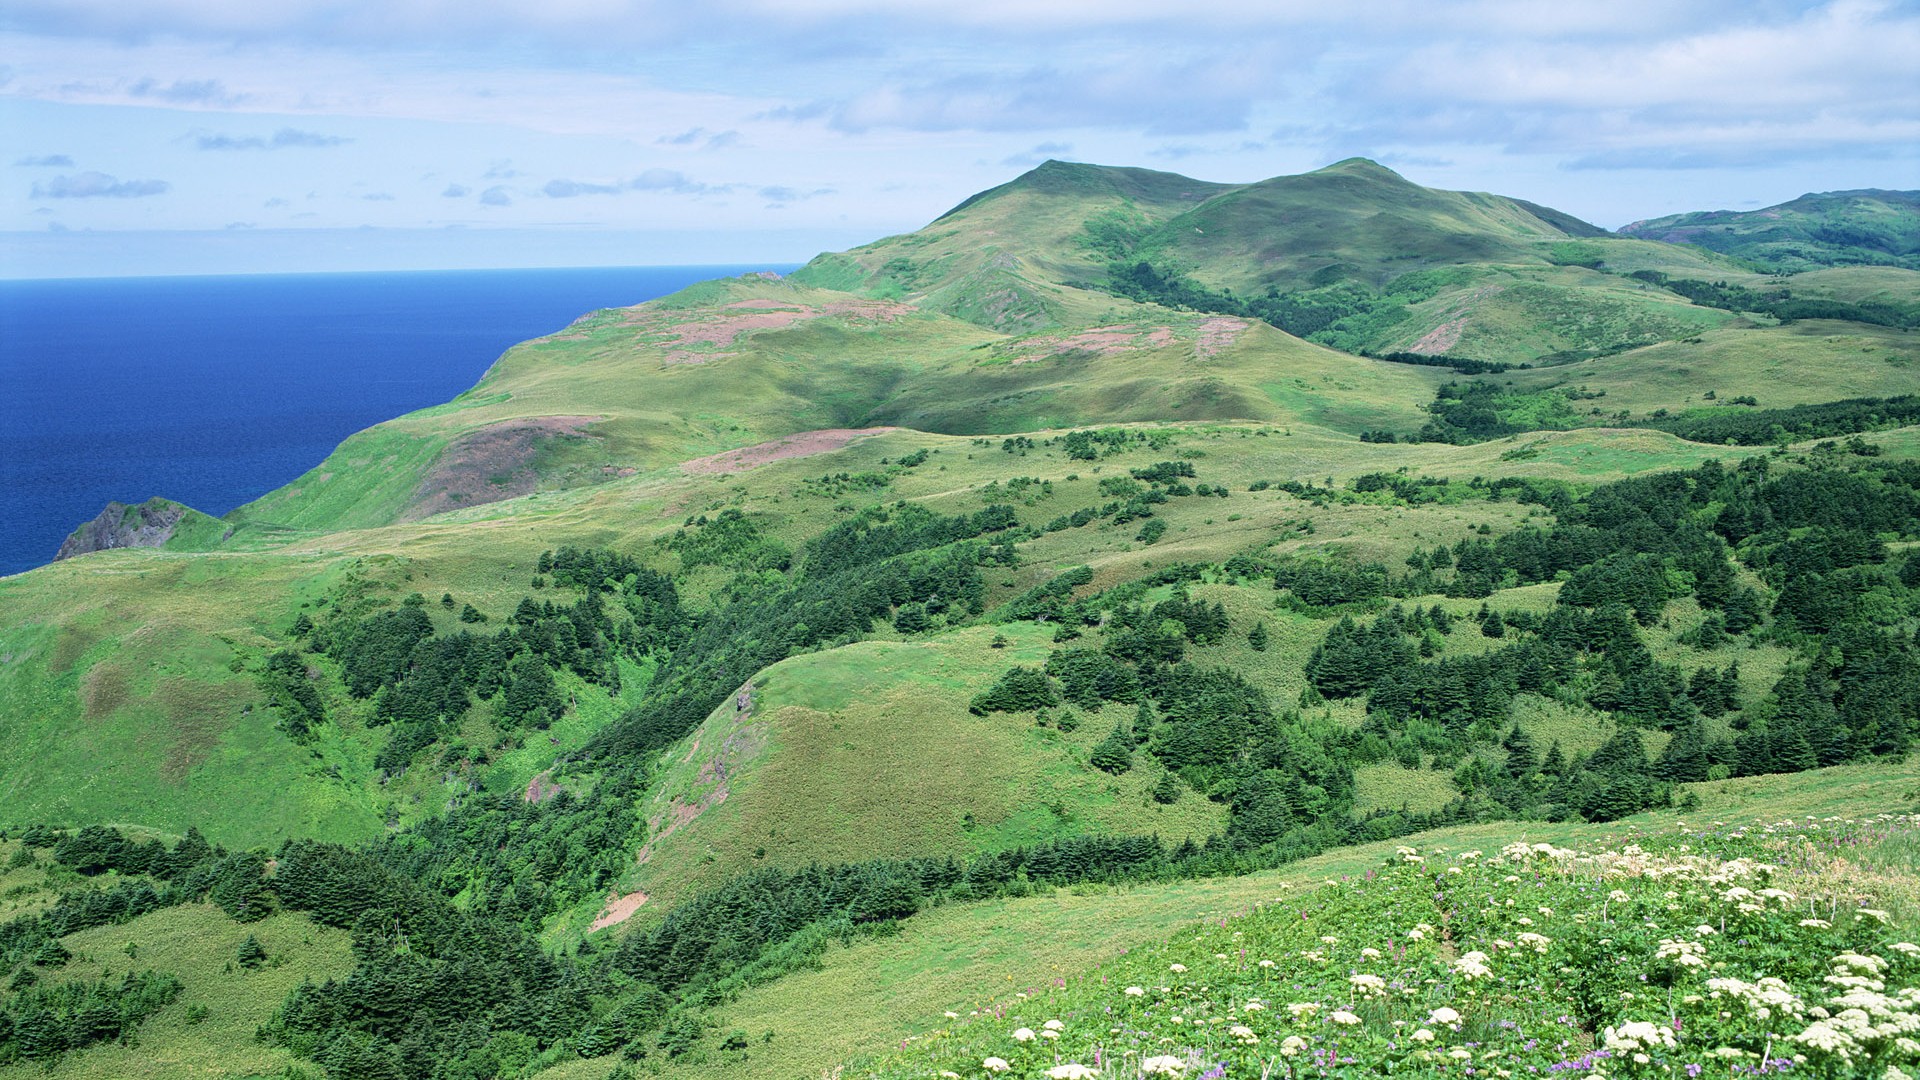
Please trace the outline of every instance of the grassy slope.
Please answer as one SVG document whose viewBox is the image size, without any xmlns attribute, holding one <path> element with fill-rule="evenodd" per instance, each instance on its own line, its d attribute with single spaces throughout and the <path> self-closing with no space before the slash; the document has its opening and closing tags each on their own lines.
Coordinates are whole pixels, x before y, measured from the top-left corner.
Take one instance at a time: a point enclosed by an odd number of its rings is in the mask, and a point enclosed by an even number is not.
<svg viewBox="0 0 1920 1080">
<path fill-rule="evenodd" d="M 1143 240 L 1143 249 L 1168 255 L 1199 267 L 1200 279 L 1247 294 L 1277 284 L 1287 290 L 1339 278 L 1377 286 L 1409 271 L 1462 264 L 1546 264 L 1538 240 L 1563 240 L 1600 231 L 1563 219 L 1567 232 L 1512 200 L 1480 193 L 1441 191 L 1421 187 L 1368 160 L 1350 159 L 1311 173 L 1275 178 L 1224 193 L 1161 226 Z"/>
<path fill-rule="evenodd" d="M 869 642 L 789 659 L 754 676 L 751 714 L 741 717 L 731 701 L 669 756 L 670 766 L 643 812 L 657 832 L 672 822 L 627 883 L 665 907 L 691 888 L 709 885 L 760 863 L 786 866 L 910 855 L 959 856 L 1079 833 L 1156 833 L 1168 839 L 1202 838 L 1224 827 L 1224 808 L 1195 797 L 1165 808 L 1147 797 L 1161 771 L 1144 767 L 1114 778 L 1085 767 L 1086 754 L 1131 710 L 1118 705 L 1083 715 L 1083 725 L 1071 734 L 1036 726 L 1030 714 L 971 715 L 966 702 L 1014 663 L 1044 663 L 1052 631 L 1024 624 L 1006 629 L 1011 645 L 990 649 L 993 628 L 969 629 L 921 643 Z M 706 807 L 689 819 L 681 808 Z"/>
<path fill-rule="evenodd" d="M 1087 977 L 1094 967 L 1165 939 L 1182 926 L 1239 914 L 1279 893 L 1371 869 L 1401 840 L 1355 847 L 1246 877 L 1109 888 L 1085 888 L 937 908 L 907 921 L 896 936 L 861 938 L 829 950 L 820 966 L 750 990 L 714 1011 L 716 1031 L 748 1031 L 751 1076 L 813 1077 L 847 1061 L 897 1048 L 916 1034 L 946 1025 L 941 1013 L 983 1008 L 1064 980 Z M 179 976 L 187 990 L 143 1027 L 137 1045 L 95 1048 L 66 1058 L 49 1072 L 37 1066 L 0 1069 L 0 1076 L 171 1078 L 275 1075 L 294 1059 L 254 1041 L 252 1034 L 300 980 L 343 976 L 352 966 L 346 932 L 316 926 L 301 916 L 277 915 L 255 924 L 236 924 L 209 905 L 191 905 L 68 936 L 63 941 L 78 957 L 53 978 L 94 979 L 104 972 L 151 968 Z M 1900 765 L 1871 765 L 1690 785 L 1701 804 L 1688 818 L 1731 822 L 1911 810 L 1920 798 L 1920 774 Z M 1425 848 L 1495 848 L 1516 838 L 1570 845 L 1673 824 L 1668 811 L 1604 825 L 1501 822 L 1437 830 L 1404 841 Z M 700 1062 L 661 1062 L 668 1080 L 739 1074 L 744 1062 L 714 1054 Z M 249 932 L 261 940 L 272 962 L 252 974 L 228 971 L 226 961 Z M 541 1080 L 602 1080 L 618 1060 L 574 1061 L 539 1073 Z M 29 903 L 44 868 L 9 871 L 1 880 L 15 904 Z M 207 1019 L 194 1024 L 189 1009 L 206 1007 Z M 0 843 L 0 860 L 18 845 Z"/>
<path fill-rule="evenodd" d="M 867 470 L 920 446 L 940 452 L 875 499 L 910 498 L 950 513 L 984 507 L 984 485 L 1022 475 L 1053 480 L 1056 494 L 1019 512 L 1035 524 L 1099 501 L 1098 476 L 1181 453 L 1193 457 L 1203 477 L 1236 490 L 1233 500 L 1183 499 L 1163 509 L 1169 533 L 1150 549 L 1132 540 L 1137 527 L 1087 526 L 1029 542 L 1027 568 L 994 581 L 996 603 L 1064 566 L 1091 562 L 1110 583 L 1176 560 L 1222 560 L 1242 550 L 1336 550 L 1397 561 L 1416 543 L 1460 535 L 1483 522 L 1505 529 L 1520 519 L 1513 504 L 1471 504 L 1410 510 L 1362 504 L 1321 509 L 1281 492 L 1246 493 L 1253 480 L 1322 479 L 1398 467 L 1462 477 L 1497 471 L 1595 481 L 1655 468 L 1689 466 L 1713 452 L 1652 431 L 1577 430 L 1469 447 L 1365 446 L 1340 433 L 1302 425 L 1186 425 L 1167 451 L 1138 450 L 1096 465 L 1070 462 L 1056 449 L 1015 456 L 964 438 L 902 432 L 864 440 L 828 455 L 775 462 L 732 476 L 689 476 L 674 468 L 445 514 L 422 522 L 330 534 L 267 551 L 212 555 L 151 551 L 101 553 L 0 581 L 0 601 L 14 617 L 0 634 L 8 677 L 0 680 L 0 735 L 27 753 L 21 768 L 0 770 L 6 821 L 120 819 L 177 832 L 194 822 L 225 843 L 252 843 L 289 835 L 355 837 L 438 808 L 447 791 L 424 774 L 390 786 L 376 782 L 370 763 L 383 735 L 364 735 L 351 702 L 330 703 L 345 718 L 311 754 L 284 741 L 261 705 L 251 676 L 297 613 L 350 575 L 366 580 L 380 597 L 449 592 L 500 619 L 523 594 L 539 551 L 564 544 L 641 549 L 691 515 L 735 504 L 762 518 L 778 536 L 794 544 L 838 521 L 843 498 L 808 489 L 803 481 L 830 472 Z M 1301 373 L 1270 385 L 1272 399 L 1328 412 L 1363 407 L 1370 369 L 1404 379 L 1426 372 L 1315 351 L 1353 374 Z M 519 786 L 616 712 L 618 704 L 582 687 L 583 713 L 554 732 L 560 743 L 502 761 L 483 779 L 496 791 Z M 453 628 L 437 603 L 428 610 Z M 1524 448 L 1524 462 L 1500 458 Z"/>
<path fill-rule="evenodd" d="M 1696 245 L 1790 272 L 1833 263 L 1873 262 L 1919 268 L 1920 258 L 1920 192 L 1869 190 L 1812 193 L 1780 205 L 1753 211 L 1711 211 L 1687 213 L 1633 223 L 1621 229 L 1622 234 Z M 1878 250 L 1863 251 L 1850 245 L 1873 236 Z"/>
<path fill-rule="evenodd" d="M 289 745 L 270 725 L 250 676 L 298 611 L 353 577 L 387 597 L 446 591 L 500 618 L 524 592 L 538 551 L 568 543 L 641 551 L 690 515 L 738 505 L 790 544 L 817 533 L 863 502 L 909 498 L 950 513 L 986 506 L 986 486 L 1026 475 L 1052 480 L 1055 493 L 1018 508 L 1034 524 L 1102 500 L 1098 478 L 1176 455 L 1235 492 L 1231 500 L 1179 499 L 1161 509 L 1169 532 L 1150 548 L 1132 539 L 1137 526 L 1073 528 L 1024 544 L 1025 565 L 989 578 L 996 603 L 1070 565 L 1092 564 L 1102 587 L 1178 560 L 1220 560 L 1242 551 L 1322 551 L 1397 563 L 1412 547 L 1521 523 L 1526 507 L 1473 502 L 1409 508 L 1367 501 L 1321 507 L 1250 482 L 1340 478 L 1397 468 L 1439 476 L 1535 475 L 1590 483 L 1731 454 L 1648 431 L 1596 429 L 1531 435 L 1470 447 L 1359 444 L 1362 428 L 1411 429 L 1446 371 L 1371 361 L 1309 345 L 1270 328 L 1164 311 L 1063 284 L 1098 264 L 1075 240 L 1086 215 L 1116 209 L 1164 222 L 1221 190 L 1167 175 L 1064 166 L 1041 187 L 1019 183 L 963 206 L 926 230 L 817 263 L 798 280 L 713 282 L 638 308 L 609 311 L 509 352 L 471 393 L 356 436 L 311 474 L 238 513 L 239 533 L 216 553 L 211 535 L 183 539 L 174 550 L 106 552 L 0 581 L 0 740 L 21 750 L 0 769 L 0 825 L 42 820 L 134 822 L 176 832 L 192 822 L 231 845 L 302 834 L 349 839 L 438 810 L 447 791 L 429 769 L 383 786 L 369 764 L 383 737 L 363 728 L 365 706 L 335 701 L 337 718 L 313 753 Z M 965 851 L 1086 830 L 1207 831 L 1220 811 L 1193 797 L 1165 811 L 1141 801 L 1145 773 L 1110 780 L 1075 763 L 1112 725 L 1096 716 L 1070 737 L 1013 718 L 970 718 L 963 702 L 1016 659 L 1039 659 L 1048 644 L 1016 630 L 1009 650 L 989 649 L 990 630 L 969 630 L 914 644 L 880 641 L 792 659 L 765 674 L 752 718 L 719 715 L 685 748 L 644 814 L 662 819 L 715 787 L 707 763 L 729 763 L 729 796 L 659 842 L 628 883 L 666 899 L 762 858 L 789 862 L 890 852 Z M 1607 409 L 1684 409 L 1709 388 L 1778 405 L 1911 387 L 1912 336 L 1841 324 L 1709 330 L 1730 318 L 1605 275 L 1538 258 L 1557 226 L 1523 206 L 1467 196 L 1453 211 L 1510 225 L 1510 282 L 1469 314 L 1535 333 L 1563 292 L 1631 289 L 1622 319 L 1661 310 L 1701 338 L 1578 365 L 1499 377 L 1529 387 L 1567 378 L 1608 390 Z M 586 436 L 528 441 L 538 493 L 404 522 L 430 469 L 461 439 L 489 426 L 551 416 L 595 418 Z M 1201 659 L 1245 669 L 1285 703 L 1298 695 L 1299 666 L 1324 624 L 1272 611 L 1270 591 L 1207 584 L 1199 592 L 1228 605 L 1235 633 Z M 1171 447 L 1085 464 L 1048 449 L 1003 454 L 999 434 L 1124 420 L 1178 420 Z M 839 451 L 720 475 L 686 475 L 676 462 L 802 430 L 884 423 L 918 428 L 859 441 Z M 616 714 L 620 703 L 582 689 L 581 708 L 544 740 L 500 759 L 481 779 L 491 790 L 513 791 Z M 1449 795 L 1444 775 L 1374 766 L 1361 777 L 1362 804 L 1430 806 Z M 929 463 L 872 495 L 842 496 L 805 483 L 823 473 L 870 470 L 917 447 L 936 451 Z M 1577 749 L 1603 737 L 1589 714 L 1531 702 L 1528 725 Z M 1829 271 L 1823 289 L 1909 289 L 1897 271 Z M 1662 265 L 1657 244 L 1597 238 L 1609 265 Z M 1770 682 L 1780 657 L 1741 653 L 1750 694 Z M 1875 436 L 1894 455 L 1920 455 L 1920 428 Z M 714 747 L 756 725 L 757 752 L 716 758 Z M 918 308 L 856 303 L 827 283 L 914 302 Z M 1260 656 L 1243 645 L 1253 622 L 1267 620 L 1276 644 Z M 1652 635 L 1661 659 L 1680 659 L 1678 605 L 1672 630 Z M 1495 598 L 1497 607 L 1550 603 L 1550 586 Z M 939 753 L 958 724 L 980 752 Z M 1682 251 L 1689 277 L 1716 269 L 1713 257 Z M 1032 789 L 1052 792 L 1061 810 L 1035 811 Z M 569 937 L 592 912 L 577 912 L 554 930 Z M 779 326 L 751 322 L 770 310 L 796 315 Z"/>
<path fill-rule="evenodd" d="M 880 240 L 844 253 L 821 256 L 793 276 L 796 281 L 871 295 L 914 298 L 924 306 L 1009 332 L 1029 332 L 1057 325 L 1085 325 L 1094 311 L 1118 303 L 1111 298 L 1060 288 L 1063 283 L 1098 277 L 1104 264 L 1084 242 L 1084 222 L 1099 215 L 1114 215 L 1143 226 L 1155 225 L 1237 185 L 1213 184 L 1168 173 L 1048 161 L 1015 181 L 973 196 L 920 231 Z"/>
<path fill-rule="evenodd" d="M 255 1040 L 254 1030 L 273 1015 L 290 991 L 302 981 L 342 977 L 353 967 L 347 931 L 315 925 L 302 915 L 277 914 L 250 924 L 236 923 L 211 904 L 194 904 L 160 910 L 119 926 L 105 926 L 77 932 L 61 939 L 75 959 L 44 976 L 46 982 L 91 981 L 149 969 L 174 975 L 184 984 L 180 997 L 141 1027 L 134 1044 L 97 1046 L 54 1063 L 0 1067 L 0 1077 L 113 1078 L 117 1080 L 184 1080 L 209 1077 L 276 1076 L 298 1059 Z M 11 919 L 24 904 L 49 901 L 58 888 L 73 884 L 71 870 L 50 880 L 44 855 L 36 868 L 10 870 L 1 881 L 10 897 L 4 914 Z M 241 943 L 251 933 L 269 954 L 266 965 L 254 971 L 240 970 L 232 962 Z M 21 845 L 0 842 L 0 858 L 10 858 Z"/>
<path fill-rule="evenodd" d="M 619 887 L 649 894 L 649 915 L 692 889 L 750 867 L 912 853 L 958 854 L 1090 831 L 1203 835 L 1220 824 L 1221 808 L 1194 797 L 1162 809 L 1145 798 L 1159 772 L 1147 766 L 1115 779 L 1084 767 L 1085 756 L 1129 711 L 1119 706 L 1081 715 L 1082 727 L 1070 735 L 1034 726 L 1031 714 L 974 717 L 966 704 L 1011 665 L 1041 663 L 1053 645 L 1045 628 L 1015 623 L 1004 650 L 990 647 L 995 629 L 973 628 L 913 642 L 876 640 L 791 658 L 754 676 L 751 709 L 743 716 L 732 698 L 668 756 L 669 768 L 641 813 L 656 838 Z M 1527 519 L 1525 506 L 1477 502 L 1410 507 L 1364 502 L 1320 508 L 1282 491 L 1247 492 L 1251 481 L 1278 476 L 1341 477 L 1400 461 L 1437 475 L 1462 477 L 1483 471 L 1498 458 L 1494 447 L 1379 447 L 1386 459 L 1355 459 L 1351 442 L 1322 434 L 1284 435 L 1256 425 L 1165 428 L 1180 437 L 1165 450 L 1137 449 L 1090 466 L 1042 446 L 1020 457 L 967 442 L 904 433 L 871 440 L 833 456 L 855 470 L 910 444 L 937 450 L 928 465 L 896 481 L 888 494 L 920 499 L 950 514 L 985 506 L 984 485 L 1015 474 L 1051 481 L 1054 493 L 1019 508 L 1022 519 L 1039 522 L 1100 500 L 1096 478 L 1173 455 L 1193 459 L 1200 479 L 1233 487 L 1231 499 L 1184 498 L 1157 508 L 1169 531 L 1152 547 L 1134 541 L 1137 526 L 1090 525 L 1028 540 L 1023 567 L 989 574 L 989 604 L 998 604 L 1069 566 L 1084 562 L 1096 570 L 1096 587 L 1135 578 L 1174 561 L 1221 561 L 1240 552 L 1292 553 L 1331 550 L 1397 565 L 1414 547 L 1464 535 L 1482 523 L 1505 530 Z M 1270 586 L 1198 586 L 1196 596 L 1225 604 L 1234 628 L 1222 644 L 1194 650 L 1197 662 L 1239 669 L 1282 704 L 1299 699 L 1302 666 L 1331 620 L 1276 611 Z M 1533 475 L 1587 480 L 1697 462 L 1708 452 L 1661 435 L 1630 451 L 1621 437 L 1581 432 L 1551 436 L 1535 458 L 1502 467 Z M 770 464 L 738 478 L 734 505 L 768 522 L 795 511 L 783 534 L 795 541 L 817 526 L 819 508 L 788 511 L 805 476 L 824 467 L 818 458 Z M 1454 795 L 1445 774 L 1378 767 L 1365 778 L 1377 804 L 1430 810 Z M 1544 745 L 1558 738 L 1568 752 L 1593 749 L 1611 733 L 1593 712 L 1541 705 L 1529 725 Z M 1740 654 L 1755 694 L 1779 674 L 1770 649 Z M 1550 607 L 1553 586 L 1537 586 L 1494 597 L 1502 609 Z M 1492 644 L 1464 630 L 1448 641 L 1448 652 L 1479 652 Z M 587 905 L 554 928 L 565 937 L 591 920 L 598 905 Z M 1421 600 L 1468 616 L 1481 602 L 1435 596 Z M 1272 641 L 1262 654 L 1245 645 L 1256 622 L 1266 622 Z M 1359 711 L 1349 702 L 1330 712 L 1357 724 Z M 1681 616 L 1661 642 L 1698 620 Z M 1690 652 L 1673 660 L 1726 662 Z"/>
<path fill-rule="evenodd" d="M 1713 405 L 1702 396 L 1712 390 L 1721 400 L 1745 394 L 1754 397 L 1763 409 L 1831 401 L 1842 397 L 1885 396 L 1909 393 L 1920 383 L 1920 336 L 1898 330 L 1848 322 L 1809 320 L 1772 328 L 1732 328 L 1704 333 L 1696 340 L 1672 341 L 1572 365 L 1506 373 L 1494 379 L 1529 391 L 1565 387 L 1606 393 L 1604 398 L 1578 404 L 1612 413 L 1624 408 L 1642 416 L 1662 407 L 1672 411 Z"/>
<path fill-rule="evenodd" d="M 1093 967 L 1166 938 L 1178 927 L 1241 913 L 1287 889 L 1372 869 L 1400 842 L 1425 848 L 1483 848 L 1490 851 L 1516 838 L 1566 845 L 1642 829 L 1669 828 L 1675 816 L 1667 811 L 1604 825 L 1501 822 L 1439 830 L 1400 841 L 1358 846 L 1247 877 L 1101 890 L 1059 890 L 1038 896 L 940 908 L 909 921 L 898 936 L 861 940 L 829 952 L 822 968 L 750 990 L 715 1012 L 718 1030 L 745 1029 L 752 1043 L 747 1059 L 756 1076 L 816 1077 L 844 1062 L 900 1047 L 912 1036 L 946 1025 L 942 1012 L 979 1009 L 1069 978 L 1096 977 Z M 1801 774 L 1690 785 L 1702 802 L 1692 817 L 1701 820 L 1776 820 L 1807 815 L 1861 816 L 1886 811 L 1911 811 L 1920 794 L 1920 775 L 1903 766 L 1857 766 Z M 735 1074 L 743 1065 L 715 1054 L 707 1063 L 669 1066 L 663 1074 L 673 1080 Z M 600 1080 L 612 1062 L 595 1060 L 542 1072 L 541 1080 Z"/>
</svg>

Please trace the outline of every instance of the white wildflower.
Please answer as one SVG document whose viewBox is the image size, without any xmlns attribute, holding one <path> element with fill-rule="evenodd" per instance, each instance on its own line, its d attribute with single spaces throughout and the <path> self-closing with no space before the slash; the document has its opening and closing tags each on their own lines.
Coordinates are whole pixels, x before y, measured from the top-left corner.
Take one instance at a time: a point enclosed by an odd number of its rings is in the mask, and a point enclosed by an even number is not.
<svg viewBox="0 0 1920 1080">
<path fill-rule="evenodd" d="M 1182 1076 L 1187 1066 L 1185 1061 L 1180 1058 L 1169 1055 L 1161 1055 L 1147 1058 L 1141 1062 L 1140 1068 L 1143 1076 L 1151 1076 L 1178 1077 Z"/>
<path fill-rule="evenodd" d="M 1490 977 L 1493 973 L 1487 965 L 1487 954 L 1477 951 L 1470 951 L 1457 959 L 1453 965 L 1454 970 L 1468 980 Z"/>
<path fill-rule="evenodd" d="M 1603 1042 L 1607 1049 L 1619 1052 L 1627 1052 L 1642 1048 L 1671 1047 L 1675 1045 L 1674 1035 L 1670 1029 L 1654 1023 L 1645 1021 L 1627 1021 L 1616 1027 L 1607 1027 L 1603 1033 Z"/>
<path fill-rule="evenodd" d="M 1011 1066 L 1005 1059 L 990 1056 L 983 1060 L 982 1067 L 987 1071 L 993 1073 L 1001 1073 L 1007 1071 Z"/>
<path fill-rule="evenodd" d="M 1022 1027 L 1017 1029 L 1013 1032 L 1011 1037 L 1018 1042 L 1029 1042 L 1036 1038 L 1034 1031 L 1030 1028 Z"/>
</svg>

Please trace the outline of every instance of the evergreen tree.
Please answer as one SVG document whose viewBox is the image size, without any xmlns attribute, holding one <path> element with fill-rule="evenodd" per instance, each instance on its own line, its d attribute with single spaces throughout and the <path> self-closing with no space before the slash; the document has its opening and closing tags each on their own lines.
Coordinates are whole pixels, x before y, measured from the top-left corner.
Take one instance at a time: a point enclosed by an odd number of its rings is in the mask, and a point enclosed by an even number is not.
<svg viewBox="0 0 1920 1080">
<path fill-rule="evenodd" d="M 1538 772 L 1540 767 L 1535 755 L 1534 745 L 1531 739 L 1516 722 L 1503 742 L 1508 752 L 1505 767 L 1507 773 L 1510 777 L 1519 778 Z"/>
<path fill-rule="evenodd" d="M 1265 652 L 1268 646 L 1269 638 L 1266 622 L 1262 621 L 1255 624 L 1248 636 L 1249 647 L 1256 652 Z"/>
<path fill-rule="evenodd" d="M 1540 772 L 1550 776 L 1557 777 L 1565 776 L 1567 770 L 1567 765 L 1560 743 L 1556 740 L 1551 743 L 1550 747 L 1541 764 Z"/>
<path fill-rule="evenodd" d="M 1682 726 L 1674 735 L 1653 768 L 1654 775 L 1665 780 L 1680 782 L 1695 782 L 1707 779 L 1709 764 L 1705 732 L 1701 722 L 1696 719 Z"/>
<path fill-rule="evenodd" d="M 254 935 L 249 934 L 237 949 L 236 962 L 242 969 L 252 970 L 260 967 L 267 961 L 267 953 Z"/>
<path fill-rule="evenodd" d="M 560 715 L 564 707 L 550 670 L 537 656 L 527 653 L 514 659 L 510 667 L 507 682 L 500 709 L 501 717 L 511 725 L 525 725 L 544 730 Z"/>
<path fill-rule="evenodd" d="M 1116 725 L 1110 734 L 1092 750 L 1089 760 L 1094 767 L 1111 774 L 1122 774 L 1132 767 L 1133 738 L 1122 726 Z"/>
<path fill-rule="evenodd" d="M 1182 792 L 1183 786 L 1173 772 L 1169 770 L 1163 774 L 1152 789 L 1151 796 L 1155 802 L 1165 805 L 1170 805 L 1178 801 Z"/>
</svg>

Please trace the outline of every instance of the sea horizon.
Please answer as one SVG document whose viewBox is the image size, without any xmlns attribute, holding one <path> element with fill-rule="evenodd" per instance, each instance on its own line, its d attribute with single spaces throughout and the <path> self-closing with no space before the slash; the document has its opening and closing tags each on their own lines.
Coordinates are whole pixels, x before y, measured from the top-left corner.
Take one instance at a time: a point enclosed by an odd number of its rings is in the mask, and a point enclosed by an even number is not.
<svg viewBox="0 0 1920 1080">
<path fill-rule="evenodd" d="M 797 263 L 159 275 L 0 279 L 0 506 L 0 577 L 49 563 L 66 535 L 114 501 L 134 504 L 159 495 L 218 517 L 300 476 L 354 431 L 447 400 L 472 386 L 499 355 L 518 342 L 553 332 L 593 309 L 644 302 L 703 280 L 756 271 L 789 272 Z"/>
</svg>

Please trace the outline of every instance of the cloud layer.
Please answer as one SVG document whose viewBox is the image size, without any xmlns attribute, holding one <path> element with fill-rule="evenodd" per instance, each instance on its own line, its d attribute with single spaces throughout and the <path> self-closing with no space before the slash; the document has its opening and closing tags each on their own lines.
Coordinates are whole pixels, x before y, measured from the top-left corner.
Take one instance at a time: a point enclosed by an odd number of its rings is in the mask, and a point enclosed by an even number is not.
<svg viewBox="0 0 1920 1080">
<path fill-rule="evenodd" d="M 63 150 L 14 160 L 63 175 L 16 173 L 0 228 L 219 228 L 239 206 L 258 207 L 259 226 L 772 229 L 787 226 L 902 229 L 1050 157 L 1168 167 L 1214 180 L 1252 180 L 1363 154 L 1395 165 L 1423 184 L 1508 192 L 1610 223 L 1682 209 L 1783 201 L 1807 190 L 1920 184 L 1920 0 L 1630 0 L 1550 7 L 1533 0 L 1231 0 L 1179 7 L 1157 0 L 973 0 L 713 0 L 700 6 L 656 0 L 287 0 L 269 5 L 228 0 L 13 0 L 0 30 L 0 106 L 32 113 L 16 145 Z"/>
<path fill-rule="evenodd" d="M 222 134 L 200 134 L 194 137 L 197 149 L 214 151 L 273 150 L 292 148 L 322 148 L 342 145 L 353 140 L 344 137 L 323 135 L 313 132 L 290 128 L 281 128 L 269 136 L 233 136 Z"/>
<path fill-rule="evenodd" d="M 167 181 L 151 179 L 121 181 L 114 177 L 100 172 L 89 171 L 73 175 L 62 175 L 43 182 L 36 182 L 32 188 L 32 197 L 36 199 L 77 199 L 103 197 L 114 198 L 135 198 L 165 194 L 172 187 Z"/>
</svg>

